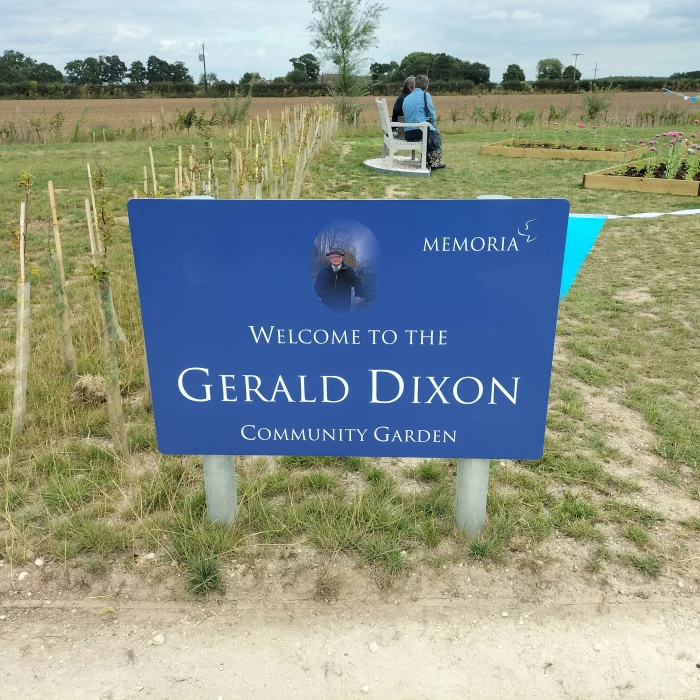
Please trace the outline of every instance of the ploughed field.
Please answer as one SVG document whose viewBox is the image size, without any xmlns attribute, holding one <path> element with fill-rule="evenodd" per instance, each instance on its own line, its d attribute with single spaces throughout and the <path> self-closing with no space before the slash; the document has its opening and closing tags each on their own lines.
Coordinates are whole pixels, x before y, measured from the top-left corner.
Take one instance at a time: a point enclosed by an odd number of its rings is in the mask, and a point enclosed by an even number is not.
<svg viewBox="0 0 700 700">
<path fill-rule="evenodd" d="M 200 113 L 203 109 L 211 116 L 213 98 L 141 98 L 143 99 L 0 100 L 0 129 L 6 121 L 16 121 L 18 107 L 26 130 L 30 120 L 44 114 L 50 116 L 61 110 L 65 117 L 64 131 L 71 128 L 79 118 L 85 105 L 91 106 L 83 123 L 84 128 L 125 128 L 138 127 L 145 123 L 160 123 L 162 106 L 168 123 L 174 119 L 177 110 L 188 111 L 194 107 Z M 582 100 L 578 94 L 548 94 L 502 95 L 489 94 L 480 96 L 474 95 L 439 96 L 434 97 L 437 113 L 445 125 L 452 121 L 467 122 L 477 106 L 487 113 L 495 107 L 510 109 L 513 121 L 521 110 L 534 109 L 537 115 L 542 110 L 542 118 L 547 120 L 550 104 L 559 108 L 571 105 L 568 120 L 579 120 Z M 634 119 L 642 113 L 658 108 L 661 113 L 668 107 L 688 113 L 693 111 L 686 102 L 659 92 L 616 93 L 612 97 L 612 104 L 607 113 L 607 120 L 616 123 Z M 283 107 L 304 103 L 330 102 L 330 98 L 290 97 L 286 98 L 253 98 L 249 112 L 251 116 L 266 116 L 268 109 L 276 119 Z M 367 106 L 358 119 L 364 123 L 374 123 L 378 120 L 372 97 L 361 98 Z M 387 96 L 387 102 L 391 105 L 395 96 Z M 700 108 L 695 110 L 700 117 Z"/>
</svg>

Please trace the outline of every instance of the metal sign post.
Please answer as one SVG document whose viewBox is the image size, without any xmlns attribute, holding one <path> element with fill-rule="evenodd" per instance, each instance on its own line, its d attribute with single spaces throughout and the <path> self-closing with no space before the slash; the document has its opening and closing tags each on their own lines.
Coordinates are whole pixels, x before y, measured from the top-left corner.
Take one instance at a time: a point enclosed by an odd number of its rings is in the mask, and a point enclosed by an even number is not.
<svg viewBox="0 0 700 700">
<path fill-rule="evenodd" d="M 490 460 L 486 459 L 457 459 L 457 468 L 455 508 L 455 518 L 458 528 L 466 534 L 475 534 L 482 531 L 485 523 L 489 474 Z"/>
<path fill-rule="evenodd" d="M 235 456 L 229 455 L 202 455 L 203 463 L 208 518 L 213 522 L 229 526 L 233 523 L 237 510 L 237 488 L 236 483 Z"/>
</svg>

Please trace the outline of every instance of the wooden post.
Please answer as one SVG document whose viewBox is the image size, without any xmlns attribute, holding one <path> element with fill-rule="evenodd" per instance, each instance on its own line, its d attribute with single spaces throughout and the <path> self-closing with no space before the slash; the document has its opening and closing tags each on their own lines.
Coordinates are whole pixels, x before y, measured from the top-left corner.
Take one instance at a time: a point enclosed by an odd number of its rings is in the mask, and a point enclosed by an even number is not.
<svg viewBox="0 0 700 700">
<path fill-rule="evenodd" d="M 65 368 L 74 383 L 77 379 L 78 374 L 76 357 L 72 339 L 70 316 L 66 293 L 66 283 L 60 235 L 57 218 L 56 206 L 52 181 L 48 181 L 48 189 L 55 246 L 56 265 L 54 267 L 54 288 L 56 296 L 56 307 L 59 330 L 61 355 Z"/>
<path fill-rule="evenodd" d="M 152 178 L 154 197 L 158 197 L 158 186 L 155 167 L 153 154 L 152 147 L 149 147 L 149 153 L 151 166 Z"/>
<path fill-rule="evenodd" d="M 99 231 L 93 230 L 89 199 L 85 199 L 85 208 L 97 287 L 98 314 L 104 367 L 104 373 L 110 426 L 115 454 L 124 461 L 128 461 L 129 456 L 128 443 L 122 407 L 120 388 L 118 360 L 116 347 L 117 339 L 115 320 L 110 303 L 110 284 L 106 266 L 106 256 L 99 237 Z"/>
<path fill-rule="evenodd" d="M 144 195 L 148 197 L 148 181 L 147 170 L 147 166 L 143 166 L 143 181 Z"/>
<path fill-rule="evenodd" d="M 180 184 L 178 180 L 178 170 L 177 166 L 175 166 L 174 171 L 174 182 L 175 194 L 176 198 L 180 198 Z"/>
<path fill-rule="evenodd" d="M 88 177 L 89 181 L 90 195 L 94 219 L 94 223 L 96 230 L 98 227 L 97 210 L 95 202 L 93 183 L 91 172 L 90 164 L 88 162 L 87 167 Z"/>
<path fill-rule="evenodd" d="M 182 146 L 178 146 L 178 177 L 180 189 L 180 195 L 181 197 L 184 190 L 183 185 L 183 171 L 182 150 Z"/>
<path fill-rule="evenodd" d="M 196 183 L 194 161 L 194 147 L 193 145 L 189 156 L 190 184 L 190 195 L 196 195 Z"/>
<path fill-rule="evenodd" d="M 135 199 L 139 198 L 138 196 L 138 192 L 135 188 L 133 191 L 133 198 Z"/>
<path fill-rule="evenodd" d="M 20 206 L 20 277 L 17 287 L 17 300 L 15 378 L 12 423 L 12 435 L 16 437 L 21 434 L 23 426 L 26 407 L 27 380 L 28 376 L 30 299 L 30 284 L 25 282 L 25 248 L 26 226 L 26 205 L 23 201 Z"/>
</svg>

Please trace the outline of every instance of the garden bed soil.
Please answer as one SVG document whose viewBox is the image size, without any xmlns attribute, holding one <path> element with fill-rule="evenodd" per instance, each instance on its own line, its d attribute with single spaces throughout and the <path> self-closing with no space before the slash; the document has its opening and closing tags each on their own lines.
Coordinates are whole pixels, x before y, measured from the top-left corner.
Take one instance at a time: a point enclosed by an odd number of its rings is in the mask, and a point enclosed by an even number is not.
<svg viewBox="0 0 700 700">
<path fill-rule="evenodd" d="M 638 170 L 635 163 L 628 163 L 625 174 L 618 174 L 620 170 L 619 166 L 609 168 L 585 174 L 583 182 L 584 188 L 594 189 L 618 190 L 700 197 L 700 175 L 695 175 L 693 180 L 680 179 L 687 173 L 688 164 L 684 163 L 675 179 L 669 179 L 665 178 L 666 167 L 664 163 L 656 167 L 653 176 L 646 177 L 646 168 Z"/>
<path fill-rule="evenodd" d="M 488 155 L 498 155 L 508 157 L 518 157 L 548 159 L 568 159 L 616 162 L 627 160 L 638 157 L 646 152 L 648 148 L 635 145 L 631 145 L 623 152 L 619 146 L 614 144 L 604 144 L 605 150 L 599 150 L 591 144 L 585 143 L 558 142 L 539 140 L 516 140 L 514 145 L 513 138 L 505 141 L 482 146 L 481 153 Z"/>
</svg>

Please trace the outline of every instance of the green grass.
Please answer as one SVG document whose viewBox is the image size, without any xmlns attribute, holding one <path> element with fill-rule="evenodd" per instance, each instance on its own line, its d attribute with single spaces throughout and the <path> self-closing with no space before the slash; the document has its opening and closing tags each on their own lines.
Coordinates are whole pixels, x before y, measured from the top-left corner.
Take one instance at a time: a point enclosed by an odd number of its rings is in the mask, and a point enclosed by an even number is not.
<svg viewBox="0 0 700 700">
<path fill-rule="evenodd" d="M 516 554 L 531 563 L 544 558 L 553 535 L 565 536 L 588 557 L 586 571 L 599 574 L 616 550 L 636 552 L 616 558 L 652 578 L 700 531 L 697 517 L 679 523 L 647 492 L 648 474 L 675 497 L 696 504 L 700 497 L 700 385 L 697 380 L 697 355 L 700 344 L 700 217 L 609 221 L 559 311 L 558 350 L 554 365 L 544 454 L 537 460 L 492 465 L 486 528 L 481 535 L 467 539 L 454 529 L 454 462 L 429 459 L 408 470 L 360 457 L 281 457 L 276 460 L 239 459 L 239 512 L 233 529 L 208 524 L 200 457 L 158 456 L 151 411 L 144 407 L 143 340 L 127 222 L 118 217 L 109 246 L 116 310 L 130 343 L 119 347 L 122 392 L 133 460 L 126 466 L 110 455 L 107 406 L 75 404 L 59 358 L 47 244 L 49 211 L 45 185 L 50 178 L 55 183 L 80 374 L 99 374 L 102 363 L 83 200 L 88 193 L 85 162 L 106 164 L 117 217 L 125 216 L 124 202 L 140 181 L 148 156 L 148 142 L 3 147 L 0 175 L 0 215 L 3 231 L 18 218 L 18 175 L 27 169 L 35 176 L 26 261 L 32 272 L 32 350 L 25 432 L 10 448 L 9 412 L 12 401 L 12 373 L 0 372 L 0 453 L 13 455 L 8 467 L 0 469 L 0 553 L 10 561 L 23 561 L 30 552 L 45 550 L 100 578 L 116 555 L 147 547 L 163 549 L 179 563 L 187 590 L 198 595 L 224 588 L 223 565 L 233 557 L 268 558 L 278 544 L 307 544 L 325 556 L 342 552 L 393 577 L 418 564 L 463 559 L 509 563 Z M 401 179 L 364 170 L 361 161 L 380 152 L 380 138 L 349 130 L 313 163 L 302 196 L 309 198 L 383 198 L 390 186 L 395 196 L 406 199 L 461 198 L 498 193 L 518 197 L 567 197 L 574 212 L 620 214 L 690 208 L 691 201 L 678 197 L 581 189 L 581 178 L 592 166 L 584 162 L 496 158 L 479 155 L 480 145 L 502 138 L 498 132 L 445 135 L 445 160 L 450 167 L 424 180 Z M 14 307 L 18 259 L 7 234 L 0 243 L 0 368 L 14 359 Z M 198 141 L 194 135 L 189 139 L 158 141 L 153 148 L 157 166 L 165 189 L 172 185 L 171 162 L 178 145 Z M 652 450 L 659 462 L 646 474 L 625 445 L 646 442 L 633 433 L 638 422 L 654 438 L 639 449 Z M 620 424 L 607 418 L 601 404 L 625 418 Z M 650 129 L 629 130 L 627 138 L 649 137 Z M 221 156 L 228 143 L 215 136 L 214 149 Z M 677 556 L 676 567 L 693 557 Z"/>
<path fill-rule="evenodd" d="M 442 463 L 437 460 L 427 460 L 416 467 L 406 470 L 406 475 L 409 477 L 425 483 L 432 483 L 442 481 L 445 477 L 445 469 Z"/>
<path fill-rule="evenodd" d="M 656 578 L 660 576 L 663 571 L 663 564 L 656 556 L 630 555 L 628 558 L 629 564 L 645 576 L 651 578 Z"/>
</svg>

